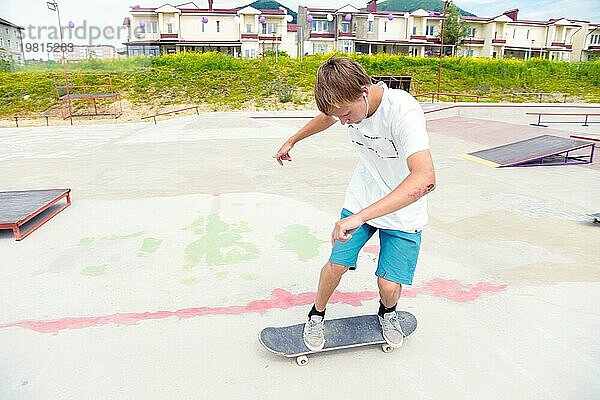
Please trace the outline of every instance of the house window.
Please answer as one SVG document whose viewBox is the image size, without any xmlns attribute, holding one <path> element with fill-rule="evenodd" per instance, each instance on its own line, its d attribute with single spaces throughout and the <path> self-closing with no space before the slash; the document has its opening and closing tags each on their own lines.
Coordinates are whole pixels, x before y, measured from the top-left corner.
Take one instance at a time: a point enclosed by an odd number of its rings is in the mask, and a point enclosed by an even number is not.
<svg viewBox="0 0 600 400">
<path fill-rule="evenodd" d="M 350 40 L 341 40 L 340 43 L 341 51 L 344 53 L 349 54 L 353 53 L 352 45 L 352 41 Z"/>
<path fill-rule="evenodd" d="M 270 34 L 277 33 L 277 24 L 275 23 L 265 23 L 267 24 L 262 24 L 262 34 Z"/>
<path fill-rule="evenodd" d="M 158 27 L 158 25 L 156 21 L 151 21 L 146 23 L 147 32 L 150 33 L 157 33 L 158 31 L 157 25 Z"/>
<path fill-rule="evenodd" d="M 516 29 L 513 29 L 513 31 L 512 38 L 515 39 L 516 35 Z"/>
<path fill-rule="evenodd" d="M 343 22 L 341 25 L 341 31 L 345 33 L 351 32 L 350 31 L 350 24 L 347 22 Z"/>
<path fill-rule="evenodd" d="M 530 30 L 528 29 L 526 33 L 526 39 L 529 39 L 530 34 Z"/>
<path fill-rule="evenodd" d="M 429 36 L 433 36 L 434 34 L 434 26 L 432 25 L 427 25 L 426 28 L 426 35 Z"/>
<path fill-rule="evenodd" d="M 476 29 L 472 27 L 468 27 L 466 32 L 466 36 L 471 38 L 475 37 L 475 35 Z"/>
<path fill-rule="evenodd" d="M 373 21 L 368 21 L 368 32 L 373 32 Z"/>
<path fill-rule="evenodd" d="M 220 21 L 216 21 L 216 32 L 219 33 L 220 31 Z"/>
<path fill-rule="evenodd" d="M 417 33 L 417 27 L 415 26 L 413 26 L 412 33 L 412 35 L 416 35 Z"/>
<path fill-rule="evenodd" d="M 246 24 L 246 33 L 251 33 L 252 31 L 252 24 Z"/>
<path fill-rule="evenodd" d="M 201 30 L 204 34 L 205 30 L 205 24 L 203 23 L 201 23 Z"/>
<path fill-rule="evenodd" d="M 473 57 L 474 52 L 473 49 L 466 49 L 465 52 L 465 56 L 469 57 Z"/>
<path fill-rule="evenodd" d="M 4 45 L 4 39 L 0 37 L 0 47 L 3 47 Z M 593 39 L 593 36 L 592 37 Z"/>
<path fill-rule="evenodd" d="M 10 39 L 7 39 L 7 48 L 10 49 L 11 47 L 11 43 Z"/>
<path fill-rule="evenodd" d="M 167 33 L 171 34 L 172 32 L 173 34 L 173 24 L 171 23 L 167 23 Z"/>
<path fill-rule="evenodd" d="M 312 25 L 312 30 L 318 33 L 327 33 L 329 30 L 329 21 L 325 20 L 313 20 Z"/>
<path fill-rule="evenodd" d="M 384 23 L 384 32 L 388 32 L 387 31 L 388 22 L 386 20 Z"/>
<path fill-rule="evenodd" d="M 314 44 L 313 45 L 313 54 L 325 54 L 327 51 L 327 45 L 322 43 L 316 43 Z"/>
</svg>

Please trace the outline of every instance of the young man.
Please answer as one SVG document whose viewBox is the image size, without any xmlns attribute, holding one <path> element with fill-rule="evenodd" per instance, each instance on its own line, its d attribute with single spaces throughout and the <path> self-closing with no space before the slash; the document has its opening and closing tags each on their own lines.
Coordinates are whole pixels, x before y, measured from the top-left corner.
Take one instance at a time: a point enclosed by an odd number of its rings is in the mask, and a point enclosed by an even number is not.
<svg viewBox="0 0 600 400">
<path fill-rule="evenodd" d="M 325 62 L 318 71 L 315 89 L 315 99 L 321 114 L 315 117 L 285 142 L 274 156 L 281 166 L 286 161 L 292 161 L 289 152 L 297 142 L 328 128 L 336 122 L 336 117 L 343 125 L 348 124 L 348 133 L 361 158 L 348 187 L 340 220 L 335 225 L 331 234 L 332 250 L 330 259 L 321 270 L 315 302 L 309 313 L 303 336 L 307 347 L 312 350 L 322 350 L 326 339 L 323 332 L 323 322 L 327 303 L 339 283 L 342 276 L 348 269 L 355 269 L 359 251 L 375 232 L 379 232 L 380 252 L 376 273 L 380 296 L 379 318 L 385 340 L 395 348 L 402 344 L 404 336 L 395 311 L 401 292 L 402 284 L 412 284 L 421 241 L 421 231 L 427 220 L 427 205 L 425 195 L 435 188 L 435 176 L 423 110 L 414 98 L 402 90 L 391 90 L 382 83 L 373 85 L 370 78 L 360 65 L 348 58 L 334 57 Z"/>
</svg>

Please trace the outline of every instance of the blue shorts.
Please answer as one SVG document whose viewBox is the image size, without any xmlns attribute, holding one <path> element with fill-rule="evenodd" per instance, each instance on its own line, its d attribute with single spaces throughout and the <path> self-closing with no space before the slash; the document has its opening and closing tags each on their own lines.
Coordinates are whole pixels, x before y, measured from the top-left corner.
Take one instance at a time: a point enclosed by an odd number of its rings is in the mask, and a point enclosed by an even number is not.
<svg viewBox="0 0 600 400">
<path fill-rule="evenodd" d="M 376 231 L 379 231 L 380 247 L 378 266 L 375 275 L 384 279 L 401 284 L 412 284 L 419 253 L 421 240 L 421 232 L 409 233 L 397 230 L 379 229 L 363 223 L 352 235 L 351 239 L 346 242 L 335 242 L 329 261 L 347 267 L 352 270 L 356 269 L 359 252 Z M 341 214 L 342 219 L 353 214 L 344 208 Z"/>
</svg>

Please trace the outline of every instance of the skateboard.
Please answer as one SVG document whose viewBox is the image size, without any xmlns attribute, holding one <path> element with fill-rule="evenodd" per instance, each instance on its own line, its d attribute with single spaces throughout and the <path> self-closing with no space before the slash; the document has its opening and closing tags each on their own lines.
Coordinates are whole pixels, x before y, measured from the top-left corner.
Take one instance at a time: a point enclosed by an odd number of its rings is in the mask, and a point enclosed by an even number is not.
<svg viewBox="0 0 600 400">
<path fill-rule="evenodd" d="M 593 219 L 593 222 L 596 223 L 600 223 L 600 213 L 596 213 L 594 214 L 589 214 L 589 217 L 590 215 Z"/>
<path fill-rule="evenodd" d="M 303 342 L 303 335 L 304 323 L 283 327 L 266 327 L 259 333 L 259 341 L 265 348 L 275 354 L 290 358 L 295 358 L 298 365 L 302 366 L 308 364 L 308 355 L 327 351 L 379 344 L 384 352 L 389 353 L 394 349 L 383 338 L 379 321 L 377 315 L 362 315 L 337 319 L 325 320 L 324 326 L 325 340 L 325 347 L 318 351 L 310 351 Z M 406 337 L 413 333 L 417 326 L 417 321 L 414 315 L 406 311 L 397 311 L 399 321 Z"/>
</svg>

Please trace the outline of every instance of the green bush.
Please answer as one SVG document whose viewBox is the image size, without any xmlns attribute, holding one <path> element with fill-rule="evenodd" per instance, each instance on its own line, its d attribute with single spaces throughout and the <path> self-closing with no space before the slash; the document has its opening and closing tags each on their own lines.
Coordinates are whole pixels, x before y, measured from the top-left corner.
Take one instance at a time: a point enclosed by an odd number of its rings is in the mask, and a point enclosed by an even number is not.
<svg viewBox="0 0 600 400">
<path fill-rule="evenodd" d="M 273 55 L 255 59 L 241 59 L 214 52 L 204 53 L 189 52 L 157 57 L 142 56 L 111 60 L 87 60 L 77 63 L 68 64 L 68 71 L 74 73 L 102 73 L 112 75 L 114 88 L 133 104 L 149 104 L 158 111 L 169 104 L 207 104 L 217 110 L 240 109 L 252 104 L 258 107 L 267 107 L 275 101 L 302 105 L 311 100 L 317 68 L 332 54 L 305 57 L 302 61 L 284 56 L 280 51 L 277 63 Z M 443 92 L 455 93 L 486 94 L 490 101 L 526 101 L 532 98 L 514 98 L 512 91 L 558 92 L 568 94 L 571 100 L 600 102 L 600 60 L 577 63 L 558 62 L 535 58 L 530 60 L 458 58 L 446 57 L 443 61 L 441 88 Z M 62 73 L 62 64 L 53 62 L 35 63 L 23 67 L 0 61 L 0 115 L 40 113 L 57 103 L 52 79 L 53 75 Z M 351 55 L 372 75 L 408 75 L 414 78 L 416 88 L 419 92 L 436 91 L 439 59 L 395 55 L 378 54 L 374 55 Z M 97 78 L 89 77 L 86 82 L 94 83 Z"/>
</svg>

